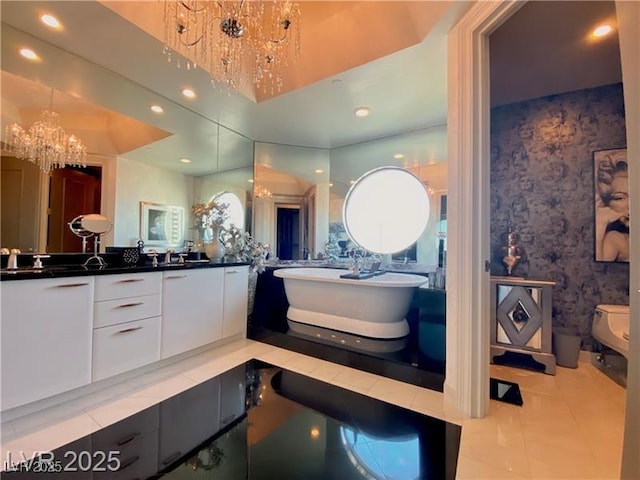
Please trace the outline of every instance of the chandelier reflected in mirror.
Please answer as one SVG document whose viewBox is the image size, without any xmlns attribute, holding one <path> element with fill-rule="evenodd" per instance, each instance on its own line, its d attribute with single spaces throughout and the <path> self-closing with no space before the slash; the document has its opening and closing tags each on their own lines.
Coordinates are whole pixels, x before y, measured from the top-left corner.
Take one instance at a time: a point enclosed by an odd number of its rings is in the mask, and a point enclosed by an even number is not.
<svg viewBox="0 0 640 480">
<path fill-rule="evenodd" d="M 261 199 L 265 199 L 270 198 L 272 197 L 272 193 L 269 189 L 262 185 L 255 185 L 253 195 L 254 193 L 254 198 Z"/>
<path fill-rule="evenodd" d="M 50 97 L 50 110 L 42 111 L 40 120 L 35 122 L 27 131 L 17 124 L 8 125 L 5 134 L 5 143 L 8 150 L 20 159 L 25 159 L 36 164 L 43 172 L 48 173 L 53 169 L 68 166 L 86 167 L 87 149 L 79 138 L 74 135 L 67 135 L 59 123 L 59 115 L 53 111 L 53 88 Z"/>
<path fill-rule="evenodd" d="M 273 93 L 282 89 L 282 72 L 299 53 L 300 10 L 297 3 L 283 0 L 275 1 L 242 0 L 230 1 L 176 1 L 164 0 L 165 53 L 171 62 L 173 52 L 179 55 L 176 61 L 178 68 L 185 64 L 187 69 L 199 67 L 208 72 L 213 81 L 223 82 L 232 90 L 236 90 L 246 80 L 262 91 Z"/>
</svg>

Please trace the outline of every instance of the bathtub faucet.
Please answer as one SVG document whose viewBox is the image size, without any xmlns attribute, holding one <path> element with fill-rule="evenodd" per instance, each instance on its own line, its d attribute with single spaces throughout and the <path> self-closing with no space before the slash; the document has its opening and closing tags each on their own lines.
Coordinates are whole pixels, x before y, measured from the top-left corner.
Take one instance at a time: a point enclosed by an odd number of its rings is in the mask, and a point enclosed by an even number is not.
<svg viewBox="0 0 640 480">
<path fill-rule="evenodd" d="M 351 258 L 352 262 L 351 268 L 354 275 L 360 275 L 362 268 L 362 264 L 364 257 L 361 250 L 357 249 L 353 249 L 350 253 Z"/>
</svg>

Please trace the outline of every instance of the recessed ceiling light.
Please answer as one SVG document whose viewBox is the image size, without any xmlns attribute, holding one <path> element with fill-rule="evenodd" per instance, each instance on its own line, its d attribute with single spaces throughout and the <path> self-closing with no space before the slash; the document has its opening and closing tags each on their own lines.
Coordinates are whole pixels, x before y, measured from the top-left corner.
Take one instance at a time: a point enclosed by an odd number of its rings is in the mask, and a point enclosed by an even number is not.
<svg viewBox="0 0 640 480">
<path fill-rule="evenodd" d="M 250 183 L 254 183 L 254 179 L 248 179 L 247 181 Z"/>
<path fill-rule="evenodd" d="M 396 159 L 400 159 L 404 158 L 404 154 L 400 153 L 395 153 L 397 154 L 394 154 L 393 158 Z"/>
<path fill-rule="evenodd" d="M 21 48 L 19 52 L 21 56 L 22 56 L 27 59 L 31 60 L 35 60 L 39 59 L 38 55 L 32 50 L 28 48 Z"/>
<path fill-rule="evenodd" d="M 48 14 L 44 14 L 40 16 L 40 18 L 41 22 L 47 26 L 51 28 L 57 29 L 61 27 L 61 25 L 57 18 L 52 15 Z"/>
<path fill-rule="evenodd" d="M 195 98 L 195 93 L 193 90 L 186 88 L 182 90 L 182 93 L 185 97 L 190 98 Z"/>
<path fill-rule="evenodd" d="M 369 107 L 359 107 L 354 110 L 354 114 L 359 117 L 365 117 L 369 115 L 370 111 Z"/>
<path fill-rule="evenodd" d="M 163 108 L 161 106 L 157 105 L 152 105 L 150 108 L 154 113 L 158 113 L 159 114 L 164 112 Z"/>
<path fill-rule="evenodd" d="M 186 164 L 191 163 L 191 160 L 187 158 L 181 158 L 180 161 L 181 162 Z"/>
<path fill-rule="evenodd" d="M 602 37 L 607 35 L 612 32 L 613 28 L 608 24 L 602 24 L 604 25 L 600 25 L 593 30 L 592 35 L 595 37 Z"/>
<path fill-rule="evenodd" d="M 325 171 L 321 169 L 317 169 L 316 168 L 315 173 L 320 174 L 324 172 Z"/>
<path fill-rule="evenodd" d="M 333 187 L 333 183 L 329 183 L 329 186 L 332 187 Z"/>
</svg>

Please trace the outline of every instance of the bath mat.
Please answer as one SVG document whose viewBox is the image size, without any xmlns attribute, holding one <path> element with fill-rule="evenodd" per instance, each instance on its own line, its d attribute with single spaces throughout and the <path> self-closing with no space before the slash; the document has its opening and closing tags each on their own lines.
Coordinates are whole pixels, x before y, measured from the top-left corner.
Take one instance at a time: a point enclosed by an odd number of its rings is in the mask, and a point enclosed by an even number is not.
<svg viewBox="0 0 640 480">
<path fill-rule="evenodd" d="M 518 384 L 500 379 L 490 378 L 490 398 L 499 401 L 519 406 L 523 406 L 523 401 Z"/>
</svg>

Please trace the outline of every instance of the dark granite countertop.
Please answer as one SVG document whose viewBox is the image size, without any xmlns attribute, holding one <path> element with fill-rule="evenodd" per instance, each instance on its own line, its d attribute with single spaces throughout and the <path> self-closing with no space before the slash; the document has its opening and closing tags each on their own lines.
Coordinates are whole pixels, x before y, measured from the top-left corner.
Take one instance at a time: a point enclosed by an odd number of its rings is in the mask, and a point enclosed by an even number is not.
<svg viewBox="0 0 640 480">
<path fill-rule="evenodd" d="M 0 271 L 0 281 L 23 280 L 47 278 L 57 278 L 96 275 L 124 274 L 129 273 L 133 274 L 138 273 L 161 271 L 171 271 L 200 268 L 211 268 L 228 267 L 248 265 L 246 262 L 226 262 L 222 261 L 214 262 L 192 262 L 188 261 L 183 264 L 174 263 L 168 264 L 161 263 L 155 267 L 149 264 L 141 265 L 124 265 L 115 263 L 104 266 L 93 265 L 85 266 L 78 264 L 60 264 L 48 265 L 41 269 L 34 269 L 30 267 L 21 267 L 17 270 L 8 270 L 4 268 Z"/>
</svg>

